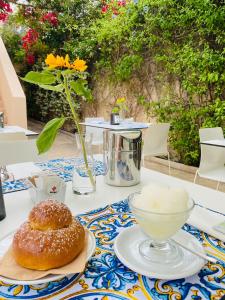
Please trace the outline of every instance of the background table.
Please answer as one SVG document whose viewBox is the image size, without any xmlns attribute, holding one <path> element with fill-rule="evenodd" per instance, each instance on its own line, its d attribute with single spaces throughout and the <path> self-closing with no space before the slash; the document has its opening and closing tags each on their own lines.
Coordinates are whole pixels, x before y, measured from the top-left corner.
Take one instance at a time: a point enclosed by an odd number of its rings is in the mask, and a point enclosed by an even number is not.
<svg viewBox="0 0 225 300">
<path fill-rule="evenodd" d="M 104 121 L 94 121 L 90 122 L 84 122 L 80 123 L 81 125 L 95 127 L 104 129 L 115 130 L 132 130 L 145 129 L 149 127 L 149 124 L 145 123 L 137 122 L 128 122 L 124 121 L 122 122 L 118 125 L 111 125 L 110 122 Z"/>
<path fill-rule="evenodd" d="M 0 133 L 9 133 L 24 132 L 26 136 L 30 137 L 37 136 L 38 134 L 38 133 L 28 130 L 18 126 L 5 126 L 4 128 L 0 128 Z"/>
</svg>

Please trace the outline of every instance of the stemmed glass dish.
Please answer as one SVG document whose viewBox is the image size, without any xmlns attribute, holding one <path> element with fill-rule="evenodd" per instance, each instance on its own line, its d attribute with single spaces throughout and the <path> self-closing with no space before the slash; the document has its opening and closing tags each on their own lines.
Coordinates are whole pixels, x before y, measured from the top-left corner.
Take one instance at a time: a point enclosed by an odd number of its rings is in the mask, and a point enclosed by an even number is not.
<svg viewBox="0 0 225 300">
<path fill-rule="evenodd" d="M 137 203 L 135 201 L 140 193 L 136 193 L 129 196 L 129 205 L 140 227 L 146 236 L 146 240 L 145 240 L 139 244 L 139 251 L 141 256 L 153 263 L 164 264 L 170 264 L 174 265 L 179 264 L 183 257 L 183 250 L 169 239 L 178 232 L 178 231 L 184 224 L 189 217 L 191 212 L 194 207 L 194 202 L 190 197 L 188 200 L 187 206 L 185 210 L 176 211 L 176 207 L 174 208 L 174 212 L 164 213 L 161 212 L 159 213 L 141 208 L 137 207 Z"/>
</svg>

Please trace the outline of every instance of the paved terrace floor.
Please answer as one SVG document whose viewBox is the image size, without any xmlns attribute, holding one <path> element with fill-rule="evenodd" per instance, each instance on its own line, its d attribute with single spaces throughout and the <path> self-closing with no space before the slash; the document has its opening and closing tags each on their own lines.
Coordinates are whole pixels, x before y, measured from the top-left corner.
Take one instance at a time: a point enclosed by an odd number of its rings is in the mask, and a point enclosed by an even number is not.
<svg viewBox="0 0 225 300">
<path fill-rule="evenodd" d="M 75 140 L 73 135 L 69 133 L 61 131 L 58 135 L 54 144 L 50 151 L 48 153 L 48 158 L 50 159 L 62 157 L 73 157 L 76 153 L 76 145 Z M 197 168 L 183 165 L 178 163 L 171 162 L 171 175 L 178 178 L 192 182 L 194 181 L 195 172 Z M 168 175 L 168 166 L 167 161 L 162 159 L 156 158 L 150 158 L 145 161 L 145 167 Z M 206 186 L 213 189 L 216 189 L 217 182 L 215 181 L 205 179 L 198 177 L 196 182 L 201 185 Z M 29 120 L 28 123 L 28 129 L 32 130 L 39 133 L 43 127 L 43 124 L 41 123 Z M 219 187 L 219 191 L 225 192 L 225 184 L 221 183 Z M 98 148 L 94 149 L 94 152 L 98 153 Z"/>
</svg>

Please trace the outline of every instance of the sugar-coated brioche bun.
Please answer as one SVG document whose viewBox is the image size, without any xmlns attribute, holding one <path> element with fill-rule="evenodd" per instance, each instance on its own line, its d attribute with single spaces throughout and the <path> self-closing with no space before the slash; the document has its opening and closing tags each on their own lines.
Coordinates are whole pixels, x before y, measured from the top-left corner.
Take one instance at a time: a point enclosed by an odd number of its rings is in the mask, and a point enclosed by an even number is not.
<svg viewBox="0 0 225 300">
<path fill-rule="evenodd" d="M 22 225 L 15 234 L 14 237 L 12 246 L 14 258 L 18 264 L 26 268 L 37 270 L 46 270 L 63 266 L 70 262 L 83 250 L 85 242 L 85 232 L 83 227 L 77 220 L 73 219 L 72 215 L 68 207 L 64 204 L 51 200 L 48 200 L 41 202 L 32 209 L 29 216 L 29 220 Z"/>
</svg>

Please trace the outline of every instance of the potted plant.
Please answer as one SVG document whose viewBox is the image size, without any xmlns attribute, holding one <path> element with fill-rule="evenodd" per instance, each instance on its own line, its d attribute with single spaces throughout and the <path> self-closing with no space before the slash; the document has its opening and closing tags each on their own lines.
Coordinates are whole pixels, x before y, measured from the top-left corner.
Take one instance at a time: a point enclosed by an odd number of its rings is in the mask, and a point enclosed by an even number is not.
<svg viewBox="0 0 225 300">
<path fill-rule="evenodd" d="M 23 80 L 29 83 L 35 84 L 44 89 L 54 91 L 65 94 L 65 98 L 71 110 L 71 117 L 67 117 L 63 116 L 59 118 L 54 118 L 45 125 L 37 140 L 37 147 L 40 155 L 41 154 L 49 150 L 53 143 L 59 130 L 67 119 L 71 118 L 73 120 L 78 133 L 80 148 L 82 153 L 84 165 L 82 172 L 88 179 L 90 186 L 89 190 L 94 191 L 96 186 L 92 168 L 90 165 L 88 157 L 87 148 L 85 144 L 85 139 L 82 132 L 80 124 L 79 116 L 76 109 L 77 105 L 75 95 L 81 96 L 88 101 L 92 100 L 91 92 L 88 88 L 87 83 L 87 77 L 88 73 L 86 72 L 87 66 L 85 61 L 77 58 L 71 63 L 69 56 L 62 57 L 57 55 L 49 54 L 45 60 L 46 66 L 41 72 L 37 72 L 31 71 L 27 73 Z"/>
<path fill-rule="evenodd" d="M 119 122 L 124 119 L 124 115 L 127 110 L 128 112 L 128 108 L 126 104 L 126 99 L 123 97 L 117 99 L 114 106 L 112 110 L 111 117 L 111 124 L 115 124 L 114 125 L 121 123 Z"/>
</svg>

